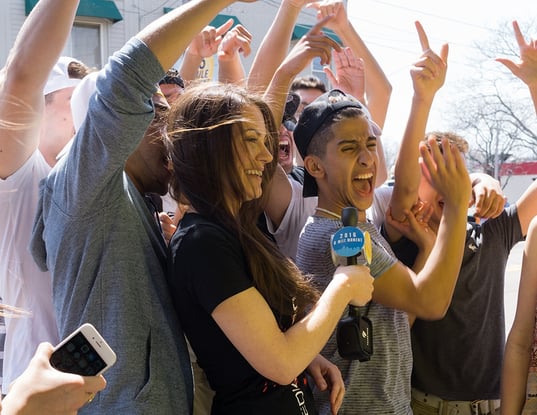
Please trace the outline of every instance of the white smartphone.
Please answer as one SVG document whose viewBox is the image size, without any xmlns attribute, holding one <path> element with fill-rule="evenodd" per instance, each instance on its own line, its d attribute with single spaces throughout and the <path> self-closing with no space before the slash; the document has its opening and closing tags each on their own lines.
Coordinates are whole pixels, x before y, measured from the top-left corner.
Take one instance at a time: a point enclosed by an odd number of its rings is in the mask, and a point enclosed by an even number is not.
<svg viewBox="0 0 537 415">
<path fill-rule="evenodd" d="M 55 347 L 50 359 L 51 365 L 58 370 L 69 373 L 72 373 L 84 376 L 95 376 L 103 373 L 115 363 L 116 359 L 116 355 L 93 325 L 86 323 L 77 329 Z"/>
</svg>

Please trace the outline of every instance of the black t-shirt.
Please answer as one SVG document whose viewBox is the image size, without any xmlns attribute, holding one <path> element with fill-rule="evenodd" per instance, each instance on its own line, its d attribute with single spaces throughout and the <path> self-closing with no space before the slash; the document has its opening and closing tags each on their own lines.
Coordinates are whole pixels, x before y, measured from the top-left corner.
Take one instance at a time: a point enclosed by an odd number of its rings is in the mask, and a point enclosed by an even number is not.
<svg viewBox="0 0 537 415">
<path fill-rule="evenodd" d="M 227 230 L 197 214 L 187 214 L 182 220 L 170 244 L 170 263 L 168 276 L 172 297 L 184 331 L 197 357 L 198 364 L 203 368 L 211 386 L 216 393 L 213 403 L 212 414 L 302 414 L 305 408 L 310 414 L 315 413 L 310 390 L 305 377 L 301 376 L 293 385 L 280 386 L 264 378 L 249 364 L 227 338 L 210 315 L 214 309 L 225 300 L 253 286 L 253 282 L 239 240 Z"/>
</svg>

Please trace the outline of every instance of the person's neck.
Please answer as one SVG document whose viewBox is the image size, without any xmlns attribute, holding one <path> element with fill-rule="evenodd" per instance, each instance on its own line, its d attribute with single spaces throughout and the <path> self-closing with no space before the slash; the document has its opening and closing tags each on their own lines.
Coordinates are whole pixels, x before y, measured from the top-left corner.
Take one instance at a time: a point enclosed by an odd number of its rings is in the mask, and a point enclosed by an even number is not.
<svg viewBox="0 0 537 415">
<path fill-rule="evenodd" d="M 319 201 L 318 205 L 316 209 L 316 215 L 324 217 L 334 219 L 341 219 L 341 213 L 344 208 L 351 206 L 350 204 L 347 206 L 341 206 L 334 204 L 325 204 Z M 366 222 L 366 215 L 365 211 L 358 209 L 358 222 Z"/>
</svg>

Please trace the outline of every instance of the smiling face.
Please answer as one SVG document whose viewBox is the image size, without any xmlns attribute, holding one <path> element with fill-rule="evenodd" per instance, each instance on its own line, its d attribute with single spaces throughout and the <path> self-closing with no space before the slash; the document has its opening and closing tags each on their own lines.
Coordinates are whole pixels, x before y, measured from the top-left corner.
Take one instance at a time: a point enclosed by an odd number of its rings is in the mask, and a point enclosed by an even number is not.
<svg viewBox="0 0 537 415">
<path fill-rule="evenodd" d="M 377 146 L 377 140 L 366 117 L 361 115 L 343 119 L 333 124 L 330 129 L 331 137 L 326 144 L 326 150 L 324 156 L 307 156 L 306 168 L 316 179 L 319 190 L 319 206 L 334 212 L 340 212 L 344 207 L 353 206 L 359 210 L 360 220 L 365 220 L 365 210 L 370 207 L 373 201 L 374 186 L 378 161 Z"/>
<path fill-rule="evenodd" d="M 253 200 L 261 197 L 262 193 L 262 182 L 265 165 L 271 162 L 273 157 L 267 146 L 268 140 L 268 136 L 263 116 L 260 110 L 254 105 L 246 105 L 243 110 L 244 121 L 235 125 L 233 129 L 234 133 L 233 138 L 237 155 L 236 160 L 236 166 L 244 192 L 242 202 Z"/>
</svg>

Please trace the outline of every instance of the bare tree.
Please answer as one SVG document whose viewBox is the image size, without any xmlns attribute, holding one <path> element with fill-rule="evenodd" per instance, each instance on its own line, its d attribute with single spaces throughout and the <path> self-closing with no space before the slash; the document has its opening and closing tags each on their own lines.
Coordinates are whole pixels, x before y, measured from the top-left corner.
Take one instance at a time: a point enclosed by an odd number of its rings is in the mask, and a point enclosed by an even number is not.
<svg viewBox="0 0 537 415">
<path fill-rule="evenodd" d="M 499 179 L 501 164 L 512 158 L 519 159 L 537 159 L 537 124 L 534 109 L 526 86 L 499 63 L 491 62 L 495 57 L 508 56 L 516 59 L 519 53 L 510 22 L 501 24 L 491 38 L 474 46 L 479 52 L 472 65 L 475 74 L 467 82 L 458 86 L 456 102 L 452 102 L 446 112 L 451 128 L 459 132 L 469 141 L 471 150 L 468 156 L 472 169 L 481 170 Z M 521 24 L 530 33 L 537 28 L 534 22 Z"/>
</svg>

